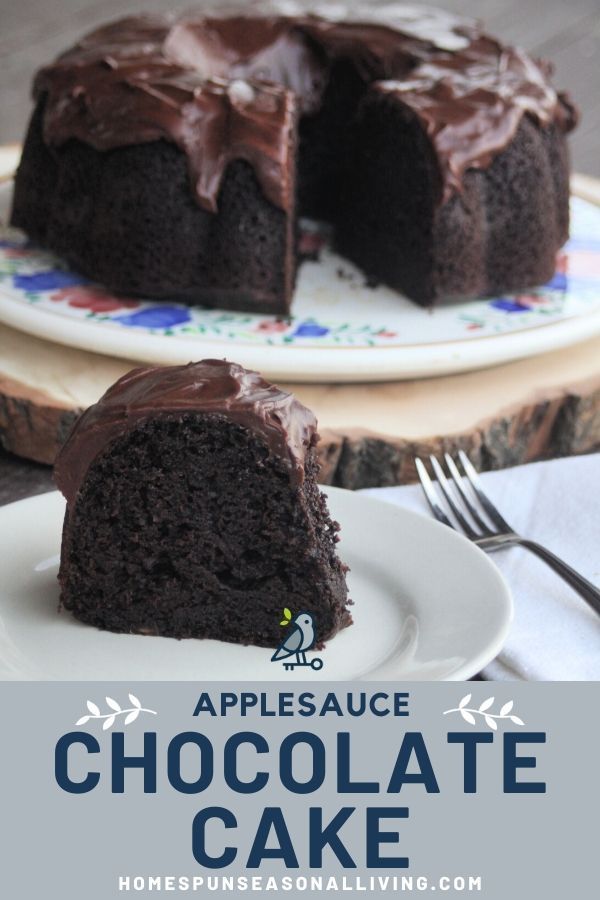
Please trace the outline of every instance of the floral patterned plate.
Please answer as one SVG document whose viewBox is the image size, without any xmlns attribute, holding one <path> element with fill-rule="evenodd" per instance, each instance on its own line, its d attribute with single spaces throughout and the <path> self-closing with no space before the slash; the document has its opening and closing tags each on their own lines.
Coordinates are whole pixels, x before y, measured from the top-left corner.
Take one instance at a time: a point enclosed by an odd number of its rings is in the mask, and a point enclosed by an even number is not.
<svg viewBox="0 0 600 900">
<path fill-rule="evenodd" d="M 389 380 L 436 375 L 487 366 L 565 346 L 600 333 L 600 208 L 579 198 L 572 198 L 572 238 L 558 257 L 556 275 L 547 285 L 524 294 L 444 304 L 431 311 L 420 308 L 387 287 L 369 287 L 362 272 L 330 250 L 323 235 L 307 226 L 302 237 L 306 249 L 319 257 L 301 264 L 292 314 L 288 319 L 119 297 L 68 268 L 60 259 L 30 244 L 21 232 L 0 226 L 0 321 L 48 340 L 119 357 L 159 363 L 177 363 L 205 357 L 227 357 L 260 370 L 271 378 L 295 381 L 352 381 Z M 0 190 L 5 208 L 11 195 L 8 184 Z"/>
</svg>

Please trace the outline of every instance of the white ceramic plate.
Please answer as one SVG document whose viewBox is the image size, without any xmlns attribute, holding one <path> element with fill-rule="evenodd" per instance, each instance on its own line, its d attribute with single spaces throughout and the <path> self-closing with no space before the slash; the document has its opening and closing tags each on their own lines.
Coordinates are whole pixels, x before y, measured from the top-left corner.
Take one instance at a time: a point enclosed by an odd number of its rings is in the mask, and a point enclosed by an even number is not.
<svg viewBox="0 0 600 900">
<path fill-rule="evenodd" d="M 322 654 L 309 654 L 309 659 L 320 657 L 324 665 L 318 672 L 310 668 L 285 671 L 282 664 L 269 661 L 272 651 L 209 640 L 186 640 L 108 633 L 77 622 L 69 613 L 57 613 L 58 588 L 56 579 L 64 500 L 55 492 L 0 508 L 0 544 L 3 556 L 0 595 L 0 680 L 300 680 L 457 680 L 471 677 L 500 652 L 513 614 L 510 593 L 497 569 L 480 550 L 458 534 L 428 518 L 372 498 L 339 489 L 325 487 L 332 515 L 342 524 L 340 555 L 350 566 L 349 585 L 355 623 L 331 640 Z"/>
<path fill-rule="evenodd" d="M 420 308 L 387 287 L 366 288 L 363 273 L 323 246 L 318 262 L 305 262 L 300 269 L 291 318 L 283 320 L 268 316 L 225 312 L 181 305 L 118 298 L 67 269 L 55 256 L 26 245 L 22 233 L 0 228 L 0 320 L 13 327 L 53 341 L 110 355 L 158 363 L 182 363 L 206 357 L 230 358 L 275 379 L 294 381 L 360 382 L 430 376 L 487 366 L 555 349 L 600 333 L 600 208 L 576 198 L 572 201 L 572 240 L 559 256 L 555 278 L 543 288 L 518 296 L 443 304 L 432 312 Z M 0 215 L 7 212 L 11 185 L 0 186 Z"/>
</svg>

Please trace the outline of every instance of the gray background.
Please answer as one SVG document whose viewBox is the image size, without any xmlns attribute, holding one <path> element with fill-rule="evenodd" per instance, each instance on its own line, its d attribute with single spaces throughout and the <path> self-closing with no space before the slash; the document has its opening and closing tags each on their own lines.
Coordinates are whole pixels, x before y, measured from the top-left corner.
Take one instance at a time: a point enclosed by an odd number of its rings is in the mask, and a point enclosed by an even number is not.
<svg viewBox="0 0 600 900">
<path fill-rule="evenodd" d="M 585 115 L 572 139 L 574 166 L 580 171 L 600 176 L 600 12 L 600 0 L 430 0 L 429 5 L 438 5 L 464 14 L 481 18 L 493 33 L 552 60 L 556 67 L 556 82 L 559 87 L 570 90 Z M 0 142 L 21 141 L 29 111 L 29 88 L 33 72 L 75 41 L 83 32 L 106 20 L 138 10 L 185 9 L 202 5 L 201 0 L 56 0 L 0 0 Z M 212 4 L 225 8 L 228 0 L 213 0 Z M 409 0 L 416 5 L 420 0 Z"/>
<path fill-rule="evenodd" d="M 600 721 L 597 716 L 600 684 L 512 684 L 328 685 L 294 684 L 293 690 L 313 690 L 319 696 L 332 689 L 343 699 L 347 691 L 410 690 L 409 718 L 319 719 L 191 718 L 202 684 L 118 684 L 23 684 L 0 685 L 3 736 L 0 745 L 0 895 L 11 900 L 111 900 L 115 897 L 160 895 L 116 892 L 117 875 L 208 874 L 196 865 L 191 850 L 191 822 L 198 809 L 218 803 L 232 809 L 238 818 L 240 843 L 248 849 L 262 808 L 281 803 L 300 858 L 300 874 L 310 874 L 303 862 L 308 806 L 322 806 L 332 817 L 342 805 L 357 806 L 357 811 L 341 832 L 350 847 L 364 847 L 364 805 L 408 805 L 411 817 L 400 825 L 402 854 L 410 856 L 409 874 L 436 877 L 442 874 L 482 875 L 483 891 L 465 896 L 497 900 L 562 900 L 566 897 L 589 900 L 598 896 L 597 866 L 598 748 Z M 398 794 L 336 796 L 334 754 L 328 756 L 328 781 L 319 792 L 304 797 L 285 794 L 275 778 L 272 786 L 255 795 L 237 796 L 222 785 L 218 749 L 231 732 L 254 729 L 263 733 L 275 748 L 285 734 L 301 729 L 317 732 L 330 752 L 336 730 L 352 731 L 354 777 L 388 779 L 404 730 L 423 731 L 441 793 L 426 795 L 421 785 L 408 785 Z M 107 784 L 81 796 L 61 792 L 53 778 L 54 744 L 62 734 L 73 729 L 89 697 L 105 711 L 105 693 L 124 703 L 130 690 L 159 715 L 143 716 L 126 728 L 126 753 L 139 753 L 144 729 L 158 731 L 159 778 L 157 795 L 142 795 L 140 771 L 127 771 L 125 795 L 111 795 Z M 444 716 L 468 692 L 473 692 L 472 707 L 495 693 L 494 713 L 510 698 L 529 731 L 547 731 L 547 744 L 523 746 L 519 753 L 537 755 L 537 770 L 522 771 L 522 780 L 546 780 L 545 795 L 503 795 L 501 731 L 519 728 L 501 723 L 493 744 L 479 747 L 479 794 L 465 796 L 462 791 L 462 747 L 447 745 L 446 732 L 472 729 L 456 715 Z M 166 782 L 166 744 L 178 731 L 205 730 L 215 745 L 215 785 L 196 797 L 177 794 Z M 102 732 L 97 721 L 81 727 L 98 737 L 103 751 L 90 759 L 103 778 L 107 770 L 111 732 Z M 292 690 L 291 685 L 243 685 L 246 691 Z M 280 864 L 267 864 L 258 874 L 283 874 Z M 236 686 L 212 684 L 207 687 L 213 697 Z M 328 857 L 323 874 L 344 874 Z M 260 756 L 261 768 L 277 771 L 275 753 L 268 763 Z M 241 864 L 226 873 L 244 872 Z"/>
</svg>

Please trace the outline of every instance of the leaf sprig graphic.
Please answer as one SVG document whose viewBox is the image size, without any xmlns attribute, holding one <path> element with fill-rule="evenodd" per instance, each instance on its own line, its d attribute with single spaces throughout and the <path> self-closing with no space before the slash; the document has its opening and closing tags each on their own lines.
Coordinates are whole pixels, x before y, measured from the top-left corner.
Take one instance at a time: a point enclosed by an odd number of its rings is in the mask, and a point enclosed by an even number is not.
<svg viewBox="0 0 600 900">
<path fill-rule="evenodd" d="M 286 607 L 283 611 L 283 620 L 279 622 L 281 626 L 285 626 L 289 624 L 292 619 L 292 614 L 290 610 Z"/>
<path fill-rule="evenodd" d="M 81 726 L 85 724 L 90 720 L 103 720 L 103 730 L 108 730 L 112 727 L 119 716 L 125 716 L 124 725 L 126 726 L 134 722 L 141 713 L 146 713 L 157 715 L 156 711 L 142 707 L 140 700 L 134 695 L 130 693 L 128 696 L 131 704 L 130 708 L 122 708 L 120 704 L 110 696 L 105 697 L 106 704 L 110 711 L 103 715 L 97 704 L 90 700 L 87 700 L 87 708 L 89 713 L 83 716 L 77 720 L 76 726 Z"/>
<path fill-rule="evenodd" d="M 514 704 L 512 700 L 506 702 L 501 707 L 499 713 L 495 714 L 490 711 L 496 698 L 490 697 L 483 701 L 478 708 L 473 708 L 468 706 L 473 695 L 467 694 L 459 701 L 458 707 L 444 711 L 444 715 L 458 712 L 466 722 L 472 725 L 476 725 L 476 716 L 483 716 L 486 725 L 491 729 L 495 731 L 498 729 L 497 720 L 509 720 L 515 724 L 522 726 L 525 724 L 521 718 L 511 712 Z"/>
</svg>

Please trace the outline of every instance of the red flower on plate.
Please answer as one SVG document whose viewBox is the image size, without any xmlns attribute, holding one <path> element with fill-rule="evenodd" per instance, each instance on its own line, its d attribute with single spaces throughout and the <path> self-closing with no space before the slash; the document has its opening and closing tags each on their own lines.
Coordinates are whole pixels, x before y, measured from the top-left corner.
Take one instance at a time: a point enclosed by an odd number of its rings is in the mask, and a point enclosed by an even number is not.
<svg viewBox="0 0 600 900">
<path fill-rule="evenodd" d="M 324 234 L 314 231 L 301 231 L 298 243 L 298 252 L 300 257 L 315 261 L 319 258 L 321 252 L 326 245 L 327 239 Z"/>
<path fill-rule="evenodd" d="M 569 264 L 569 259 L 568 255 L 564 250 L 560 250 L 557 254 L 556 263 L 556 271 L 562 274 L 566 274 L 568 272 Z"/>
<path fill-rule="evenodd" d="M 543 305 L 548 302 L 547 298 L 543 296 L 532 294 L 519 294 L 516 298 L 519 304 L 529 307 Z"/>
<path fill-rule="evenodd" d="M 286 331 L 290 326 L 288 322 L 280 320 L 263 320 L 255 326 L 254 331 L 262 333 L 278 333 Z"/>
<path fill-rule="evenodd" d="M 379 338 L 387 338 L 389 339 L 394 338 L 398 336 L 396 332 L 387 330 L 383 330 L 376 333 Z"/>
<path fill-rule="evenodd" d="M 123 309 L 133 309 L 139 307 L 139 301 L 127 298 L 118 298 L 105 292 L 98 288 L 75 285 L 71 287 L 66 287 L 55 292 L 50 296 L 54 302 L 67 301 L 69 306 L 79 309 L 87 309 L 94 313 L 106 313 Z"/>
</svg>

